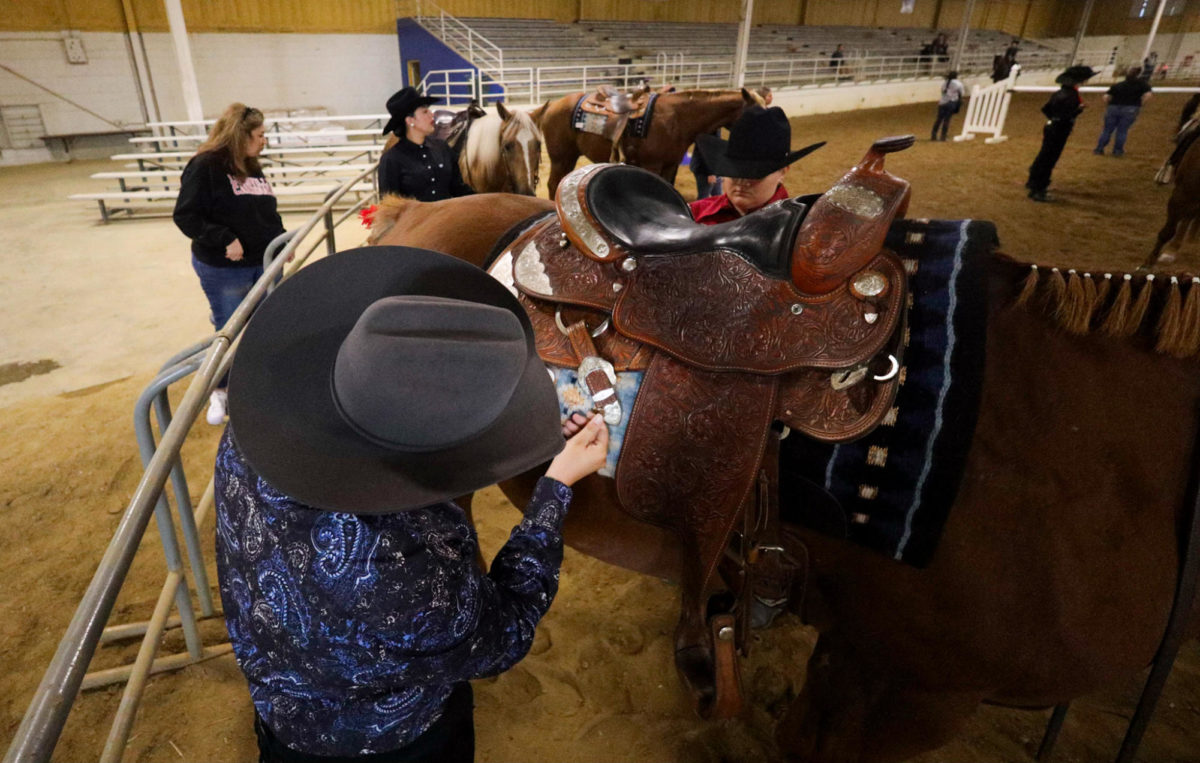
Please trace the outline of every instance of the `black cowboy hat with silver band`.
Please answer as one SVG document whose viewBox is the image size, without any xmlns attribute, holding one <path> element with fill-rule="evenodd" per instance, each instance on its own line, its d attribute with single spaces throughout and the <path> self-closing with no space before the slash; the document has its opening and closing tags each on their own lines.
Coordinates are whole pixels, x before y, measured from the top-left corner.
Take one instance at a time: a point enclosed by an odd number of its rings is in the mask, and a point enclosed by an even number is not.
<svg viewBox="0 0 1200 763">
<path fill-rule="evenodd" d="M 791 151 L 791 128 L 785 113 L 778 107 L 765 108 L 758 106 L 749 106 L 732 126 L 729 140 L 725 141 L 713 135 L 701 135 L 697 137 L 697 146 L 712 173 L 723 177 L 756 179 L 764 177 L 792 163 L 824 145 L 824 141 L 813 144 L 796 151 Z"/>
<path fill-rule="evenodd" d="M 272 486 L 300 502 L 319 509 L 362 514 L 389 513 L 450 500 L 545 464 L 564 447 L 557 397 L 545 366 L 537 355 L 530 318 L 509 290 L 481 269 L 444 254 L 412 247 L 367 247 L 333 255 L 304 268 L 285 281 L 260 306 L 244 331 L 230 375 L 230 419 L 236 441 L 249 464 Z"/>
<path fill-rule="evenodd" d="M 413 114 L 418 108 L 438 103 L 440 99 L 419 94 L 416 89 L 410 86 L 402 89 L 393 94 L 387 101 L 386 106 L 391 118 L 383 129 L 383 135 L 393 131 L 399 136 L 403 137 L 405 126 L 404 119 Z"/>
</svg>

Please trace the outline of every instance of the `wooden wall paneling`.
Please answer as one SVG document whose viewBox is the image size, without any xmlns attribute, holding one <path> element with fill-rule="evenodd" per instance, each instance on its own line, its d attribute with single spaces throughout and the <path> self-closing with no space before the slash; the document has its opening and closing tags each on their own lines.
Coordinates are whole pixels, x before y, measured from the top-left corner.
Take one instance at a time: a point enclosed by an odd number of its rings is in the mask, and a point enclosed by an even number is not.
<svg viewBox="0 0 1200 763">
<path fill-rule="evenodd" d="M 871 26 L 877 0 L 810 0 L 807 11 L 807 24 L 817 26 L 841 25 L 858 26 Z"/>
<path fill-rule="evenodd" d="M 803 25 L 803 3 L 796 0 L 756 0 L 753 20 L 755 24 L 790 25 Z"/>
</svg>

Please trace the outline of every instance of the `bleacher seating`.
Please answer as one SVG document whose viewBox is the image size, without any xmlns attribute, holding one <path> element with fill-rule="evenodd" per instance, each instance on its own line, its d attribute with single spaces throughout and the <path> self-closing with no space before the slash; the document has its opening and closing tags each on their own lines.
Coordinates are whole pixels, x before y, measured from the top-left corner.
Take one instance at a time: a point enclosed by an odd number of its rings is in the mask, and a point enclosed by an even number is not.
<svg viewBox="0 0 1200 763">
<path fill-rule="evenodd" d="M 459 20 L 501 49 L 509 97 L 541 99 L 580 89 L 589 89 L 602 80 L 621 85 L 648 79 L 654 82 L 677 82 L 687 87 L 725 86 L 730 78 L 738 30 L 737 24 L 585 20 L 569 24 L 546 19 L 473 18 Z M 757 25 L 751 31 L 746 80 L 756 85 L 831 84 L 848 80 L 877 80 L 934 75 L 934 65 L 915 66 L 919 52 L 937 34 L 927 29 L 820 26 Z M 1003 51 L 1013 37 L 995 30 L 971 30 L 961 68 L 964 74 L 990 72 L 992 56 Z M 1024 39 L 1018 61 L 1027 69 L 1061 65 L 1064 52 Z M 841 76 L 824 64 L 838 44 L 842 44 L 847 62 Z M 945 29 L 952 48 L 958 30 Z M 539 78 L 531 75 L 534 68 L 546 69 Z M 626 71 L 614 69 L 620 63 L 632 64 Z M 428 28 L 437 35 L 436 23 Z"/>
</svg>

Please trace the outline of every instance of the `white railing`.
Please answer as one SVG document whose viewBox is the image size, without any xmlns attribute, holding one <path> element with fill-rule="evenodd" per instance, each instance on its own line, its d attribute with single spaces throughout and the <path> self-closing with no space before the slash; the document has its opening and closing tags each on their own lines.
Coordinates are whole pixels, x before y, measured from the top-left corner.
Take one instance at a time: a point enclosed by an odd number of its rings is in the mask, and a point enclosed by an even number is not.
<svg viewBox="0 0 1200 763">
<path fill-rule="evenodd" d="M 462 94 L 470 91 L 482 102 L 489 103 L 503 98 L 513 102 L 537 103 L 572 92 L 588 91 L 603 83 L 628 90 L 648 81 L 654 84 L 670 83 L 679 88 L 727 88 L 732 86 L 734 75 L 732 62 L 728 60 L 704 61 L 685 61 L 682 56 L 669 56 L 660 54 L 654 63 L 579 65 L 507 68 L 498 73 L 486 72 L 473 77 L 467 70 L 442 70 L 429 72 L 421 85 L 439 89 L 426 91 L 431 94 L 464 102 Z M 750 87 L 770 86 L 775 87 L 821 86 L 942 77 L 949 68 L 949 62 L 915 55 L 847 57 L 838 68 L 826 57 L 769 59 L 747 62 L 745 84 Z M 992 70 L 992 52 L 965 54 L 959 65 L 960 76 L 987 74 Z M 1026 69 L 1065 68 L 1069 54 L 1039 52 L 1024 64 Z M 461 83 L 452 88 L 451 80 Z"/>
<path fill-rule="evenodd" d="M 501 48 L 443 9 L 431 0 L 415 0 L 415 18 L 420 25 L 457 52 L 482 71 L 494 76 L 504 70 L 503 52 Z"/>
</svg>

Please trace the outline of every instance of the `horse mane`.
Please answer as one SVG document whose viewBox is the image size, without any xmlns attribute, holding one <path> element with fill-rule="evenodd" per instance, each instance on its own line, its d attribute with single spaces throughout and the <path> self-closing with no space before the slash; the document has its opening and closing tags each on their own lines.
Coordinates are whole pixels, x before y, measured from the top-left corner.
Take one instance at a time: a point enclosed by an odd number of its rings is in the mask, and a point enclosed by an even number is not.
<svg viewBox="0 0 1200 763">
<path fill-rule="evenodd" d="M 403 213 L 406 206 L 416 201 L 411 198 L 389 193 L 383 196 L 371 216 L 367 245 L 374 245 L 388 233 L 395 225 Z"/>
<path fill-rule="evenodd" d="M 500 147 L 500 132 L 503 122 L 496 112 L 490 112 L 473 122 L 467 136 L 467 142 L 462 154 L 460 168 L 465 182 L 473 187 L 481 187 L 480 181 L 491 180 L 497 168 L 501 166 Z"/>
<path fill-rule="evenodd" d="M 1159 274 L 1138 272 L 1089 272 L 1020 262 L 1000 254 L 1000 259 L 1020 272 L 1026 271 L 1013 305 L 1043 312 L 1068 333 L 1082 335 L 1097 332 L 1115 338 L 1128 338 L 1144 330 L 1153 338 L 1155 351 L 1180 359 L 1192 357 L 1200 353 L 1200 276 Z"/>
</svg>

